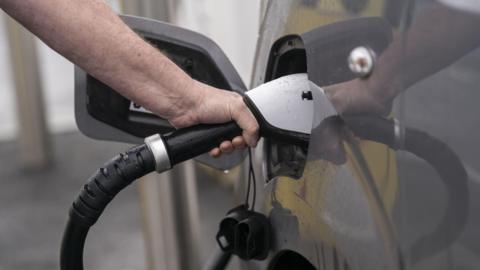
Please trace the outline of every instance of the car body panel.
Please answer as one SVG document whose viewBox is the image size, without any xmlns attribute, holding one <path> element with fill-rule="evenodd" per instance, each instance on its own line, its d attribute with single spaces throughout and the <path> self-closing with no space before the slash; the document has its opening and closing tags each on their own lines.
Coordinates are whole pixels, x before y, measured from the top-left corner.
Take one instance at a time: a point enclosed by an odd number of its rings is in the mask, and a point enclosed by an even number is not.
<svg viewBox="0 0 480 270">
<path fill-rule="evenodd" d="M 382 143 L 356 139 L 342 140 L 345 151 L 344 161 L 339 164 L 325 159 L 313 158 L 315 150 L 309 149 L 308 160 L 301 178 L 297 180 L 291 177 L 280 176 L 271 181 L 257 183 L 259 205 L 257 210 L 269 216 L 273 232 L 272 251 L 266 261 L 241 262 L 243 269 L 285 269 L 274 263 L 289 250 L 301 255 L 316 269 L 450 269 L 461 266 L 473 270 L 478 264 L 478 238 L 470 224 L 478 224 L 468 207 L 472 207 L 472 194 L 476 194 L 478 187 L 470 181 L 468 194 L 464 190 L 467 179 L 442 179 L 425 161 L 408 153 L 396 151 Z M 478 153 L 478 136 L 473 137 L 470 133 L 477 134 L 479 123 L 475 118 L 480 109 L 472 103 L 479 97 L 473 86 L 478 80 L 478 54 L 473 51 L 458 62 L 410 87 L 402 76 L 412 71 L 404 68 L 398 71 L 399 83 L 407 89 L 395 98 L 389 117 L 398 117 L 400 134 L 405 126 L 411 126 L 436 138 L 457 155 L 471 176 L 478 176 L 479 164 L 473 157 Z M 434 31 L 437 22 L 458 19 L 462 11 L 452 9 L 440 20 L 429 21 L 417 15 L 425 11 L 446 8 L 436 1 L 385 1 L 381 0 L 361 1 L 297 1 L 269 1 L 260 33 L 252 78 L 252 87 L 272 79 L 270 58 L 278 41 L 290 36 L 304 37 L 313 30 L 340 22 L 348 22 L 360 18 L 374 17 L 383 19 L 392 27 L 394 40 L 401 40 L 417 30 L 415 23 L 423 20 L 427 28 L 423 31 Z M 309 78 L 323 88 L 339 82 L 326 80 L 319 76 L 346 77 L 352 76 L 344 69 L 337 69 L 338 74 L 331 70 L 319 72 L 320 63 L 312 70 L 311 61 L 323 62 L 318 59 L 329 54 L 328 50 L 308 55 L 309 45 L 304 43 L 307 56 Z M 441 42 L 472 43 L 471 51 L 476 47 L 471 39 L 447 40 Z M 392 66 L 409 55 L 404 51 L 392 60 Z M 312 139 L 324 142 L 323 134 L 312 132 Z M 455 187 L 455 180 L 462 191 L 456 194 L 447 188 Z M 452 197 L 462 201 L 452 208 Z M 426 59 L 427 65 L 433 66 L 436 59 Z M 414 44 L 404 50 L 412 50 L 423 44 Z M 383 57 L 383 49 L 377 52 L 376 60 Z M 464 128 L 458 119 L 469 119 Z M 470 24 L 464 23 L 465 29 L 472 32 Z M 455 86 L 465 90 L 455 94 Z M 457 130 L 466 130 L 468 134 L 460 134 Z M 455 37 L 463 37 L 458 33 L 451 33 Z M 433 48 L 440 45 L 426 43 Z M 451 163 L 445 163 L 446 172 Z M 468 223 L 462 221 L 468 215 Z M 243 194 L 240 188 L 237 197 Z M 346 57 L 338 60 L 347 62 Z M 387 44 L 388 50 L 393 46 Z"/>
</svg>

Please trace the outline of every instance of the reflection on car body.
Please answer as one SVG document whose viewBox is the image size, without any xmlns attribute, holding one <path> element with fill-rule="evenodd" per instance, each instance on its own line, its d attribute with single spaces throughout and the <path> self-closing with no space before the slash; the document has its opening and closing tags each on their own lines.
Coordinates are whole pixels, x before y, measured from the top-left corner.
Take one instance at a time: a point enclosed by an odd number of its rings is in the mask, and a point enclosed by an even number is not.
<svg viewBox="0 0 480 270">
<path fill-rule="evenodd" d="M 278 263 L 299 262 L 299 255 L 315 269 L 449 269 L 461 267 L 474 270 L 479 264 L 478 240 L 473 225 L 479 223 L 470 210 L 479 203 L 472 195 L 480 191 L 476 185 L 471 186 L 465 168 L 474 172 L 480 169 L 477 159 L 480 134 L 476 101 L 480 94 L 477 90 L 479 54 L 475 50 L 480 43 L 478 28 L 480 4 L 468 0 L 460 1 L 443 0 L 435 1 L 295 1 L 269 1 L 260 35 L 253 77 L 254 85 L 291 73 L 308 72 L 309 79 L 324 89 L 341 115 L 327 118 L 313 130 L 303 175 L 297 180 L 285 170 L 263 188 L 259 195 L 273 228 L 273 250 L 267 260 L 243 262 L 243 269 L 285 269 Z M 367 78 L 357 78 L 347 66 L 348 53 L 358 45 L 373 49 L 376 58 L 373 73 Z M 337 51 L 323 48 L 306 33 L 332 28 L 329 41 Z M 363 31 L 358 26 L 369 19 L 391 27 L 391 37 L 384 31 L 375 32 Z M 295 153 L 294 149 L 279 151 L 284 146 L 266 140 L 264 155 L 272 156 L 271 148 L 277 153 Z M 350 31 L 356 34 L 342 40 L 342 35 Z M 283 157 L 267 158 L 267 164 Z M 289 158 L 306 158 L 301 155 L 290 155 Z"/>
</svg>

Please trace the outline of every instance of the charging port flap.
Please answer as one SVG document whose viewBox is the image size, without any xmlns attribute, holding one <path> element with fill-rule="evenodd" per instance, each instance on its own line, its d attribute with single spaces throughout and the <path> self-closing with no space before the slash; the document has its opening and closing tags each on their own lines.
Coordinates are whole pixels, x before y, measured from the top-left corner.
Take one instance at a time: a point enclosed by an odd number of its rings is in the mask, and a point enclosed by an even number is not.
<svg viewBox="0 0 480 270">
<path fill-rule="evenodd" d="M 96 139 L 137 144 L 142 143 L 144 138 L 157 133 L 163 134 L 171 132 L 175 129 L 165 120 L 148 111 L 127 99 L 97 79 L 76 66 L 75 71 L 75 112 L 76 120 L 79 130 L 87 136 Z M 238 73 L 222 50 L 211 40 L 201 34 L 166 23 L 144 18 L 129 16 L 121 16 L 123 21 L 144 39 L 156 47 L 165 55 L 192 77 L 197 80 L 215 87 L 240 92 L 245 92 L 246 88 Z M 245 152 L 238 152 L 216 159 L 210 158 L 207 154 L 197 158 L 200 162 L 218 169 L 228 169 L 236 165 L 243 160 Z"/>
</svg>

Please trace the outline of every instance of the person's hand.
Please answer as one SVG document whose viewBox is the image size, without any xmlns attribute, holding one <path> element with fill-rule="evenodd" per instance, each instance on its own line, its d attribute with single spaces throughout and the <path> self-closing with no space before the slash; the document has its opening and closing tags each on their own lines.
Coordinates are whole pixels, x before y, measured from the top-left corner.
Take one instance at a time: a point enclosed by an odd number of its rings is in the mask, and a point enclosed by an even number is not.
<svg viewBox="0 0 480 270">
<path fill-rule="evenodd" d="M 378 115 L 385 115 L 390 112 L 393 100 L 389 97 L 389 93 L 396 93 L 395 89 L 390 89 L 394 84 L 382 84 L 372 78 L 366 80 L 362 79 L 357 79 L 325 87 L 324 89 L 337 111 L 341 115 L 357 115 L 361 114 Z M 347 131 L 344 126 L 343 122 L 337 117 L 331 117 L 324 120 L 312 133 L 315 140 L 310 141 L 310 148 L 313 150 L 311 154 L 314 158 L 319 159 L 327 160 L 337 165 L 344 164 L 347 160 L 344 146 L 344 142 L 348 136 L 345 135 Z M 379 86 L 384 85 L 384 87 Z"/>
<path fill-rule="evenodd" d="M 362 79 L 356 79 L 349 81 L 325 87 L 325 91 L 338 112 L 343 115 L 364 114 L 386 115 L 390 112 L 392 104 L 392 100 L 388 95 L 392 92 L 389 88 L 394 86 L 386 86 L 384 87 L 380 86 L 374 81 L 370 79 L 366 80 Z"/>
<path fill-rule="evenodd" d="M 336 165 L 343 165 L 347 160 L 345 149 L 343 142 L 345 139 L 345 127 L 343 122 L 339 116 L 331 116 L 322 120 L 319 126 L 315 127 L 312 131 L 312 136 L 309 145 L 309 157 L 314 160 L 326 160 L 331 162 Z"/>
<path fill-rule="evenodd" d="M 244 149 L 247 145 L 251 147 L 255 147 L 258 140 L 258 136 L 259 126 L 255 118 L 244 102 L 242 97 L 235 92 L 218 89 L 193 80 L 193 85 L 189 90 L 191 94 L 190 97 L 190 106 L 180 111 L 174 116 L 168 119 L 171 124 L 176 128 L 181 128 L 203 123 L 207 124 L 222 123 L 231 121 L 235 121 L 243 131 L 242 135 L 236 137 L 231 141 L 224 141 L 217 147 L 210 151 L 210 156 L 217 157 L 224 153 L 230 153 L 237 149 Z"/>
</svg>

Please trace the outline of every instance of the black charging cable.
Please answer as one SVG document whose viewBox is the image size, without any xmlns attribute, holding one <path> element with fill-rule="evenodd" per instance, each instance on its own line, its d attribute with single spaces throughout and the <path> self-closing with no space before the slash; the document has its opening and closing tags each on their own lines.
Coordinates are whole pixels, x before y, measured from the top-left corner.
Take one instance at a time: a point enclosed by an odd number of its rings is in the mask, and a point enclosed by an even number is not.
<svg viewBox="0 0 480 270">
<path fill-rule="evenodd" d="M 253 157 L 251 148 L 248 148 L 248 175 L 246 193 L 245 199 L 245 203 L 244 204 L 246 208 L 250 208 L 251 211 L 254 211 L 256 202 L 256 177 L 253 165 Z M 252 201 L 251 205 L 249 204 L 250 198 L 250 191 L 253 190 L 252 197 Z"/>
<path fill-rule="evenodd" d="M 61 250 L 60 265 L 62 270 L 83 270 L 83 251 L 86 238 L 90 227 L 94 225 L 106 207 L 119 192 L 135 180 L 155 170 L 155 160 L 153 155 L 149 148 L 145 144 L 133 148 L 124 153 L 117 156 L 108 162 L 100 169 L 95 172 L 89 179 L 88 183 L 84 185 L 79 195 L 70 208 L 69 219 L 64 233 Z"/>
<path fill-rule="evenodd" d="M 393 120 L 380 117 L 368 116 L 344 116 L 342 119 L 355 136 L 363 140 L 368 140 L 384 144 L 395 150 L 399 150 L 408 152 L 422 159 L 436 170 L 446 189 L 447 198 L 448 202 L 443 216 L 435 229 L 418 239 L 409 247 L 408 256 L 412 263 L 416 263 L 441 251 L 455 242 L 464 230 L 468 219 L 469 204 L 468 179 L 468 174 L 460 159 L 456 154 L 447 144 L 423 131 L 413 128 L 400 126 L 398 121 Z"/>
<path fill-rule="evenodd" d="M 94 225 L 106 207 L 120 191 L 137 179 L 153 171 L 162 172 L 168 170 L 173 166 L 207 152 L 225 140 L 231 140 L 243 132 L 235 122 L 223 124 L 199 125 L 178 130 L 165 136 L 155 135 L 145 139 L 146 143 L 132 148 L 126 152 L 117 156 L 108 162 L 91 176 L 70 208 L 68 220 L 62 242 L 60 264 L 62 270 L 83 270 L 83 251 L 89 228 Z"/>
<path fill-rule="evenodd" d="M 174 165 L 206 152 L 226 140 L 230 140 L 242 133 L 241 129 L 233 123 L 213 125 L 201 125 L 180 130 L 168 135 L 156 137 L 113 158 L 91 176 L 72 205 L 62 243 L 60 263 L 62 270 L 83 270 L 83 252 L 86 238 L 90 227 L 94 225 L 106 207 L 121 190 L 137 179 L 155 170 L 161 172 L 169 169 Z M 469 202 L 466 170 L 457 155 L 444 143 L 423 132 L 407 127 L 403 132 L 404 136 L 399 144 L 397 128 L 394 121 L 382 118 L 360 116 L 343 118 L 356 137 L 382 143 L 396 150 L 408 151 L 423 159 L 437 170 L 447 188 L 449 203 L 443 219 L 433 232 L 416 241 L 411 248 L 410 256 L 414 262 L 438 252 L 455 241 L 463 230 L 467 220 Z M 259 239 L 240 237 L 242 241 L 237 241 L 238 256 L 243 259 L 253 258 L 264 259 L 268 254 L 269 230 L 266 217 L 254 212 L 256 192 L 256 186 L 251 153 L 249 151 L 249 187 L 247 193 L 253 188 L 252 210 L 245 209 L 240 211 L 249 213 L 254 219 L 238 219 L 238 235 L 248 235 L 249 228 L 262 228 Z M 212 262 L 226 263 L 231 255 L 219 253 Z M 262 248 L 249 249 L 250 243 L 258 244 Z"/>
</svg>

